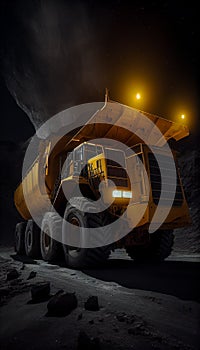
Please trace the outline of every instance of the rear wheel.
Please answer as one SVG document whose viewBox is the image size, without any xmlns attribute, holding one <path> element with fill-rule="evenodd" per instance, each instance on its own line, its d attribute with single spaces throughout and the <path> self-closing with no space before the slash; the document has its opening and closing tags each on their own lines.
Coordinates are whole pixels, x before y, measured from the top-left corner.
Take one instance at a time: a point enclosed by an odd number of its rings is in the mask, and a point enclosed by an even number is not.
<svg viewBox="0 0 200 350">
<path fill-rule="evenodd" d="M 164 260 L 171 254 L 174 240 L 174 237 L 173 230 L 159 230 L 154 233 L 150 235 L 150 241 L 147 245 L 143 246 L 134 246 L 128 247 L 127 246 L 126 251 L 131 258 L 138 261 L 162 261 Z"/>
<path fill-rule="evenodd" d="M 42 223 L 40 238 L 40 246 L 42 258 L 46 261 L 51 262 L 56 260 L 60 260 L 63 255 L 62 244 L 53 238 L 58 237 L 61 239 L 62 225 L 62 221 L 56 213 L 48 212 L 47 212 L 44 217 Z"/>
<path fill-rule="evenodd" d="M 40 232 L 39 228 L 33 220 L 29 220 L 26 227 L 25 234 L 25 249 L 26 255 L 33 258 L 37 258 L 40 257 Z"/>
<path fill-rule="evenodd" d="M 107 260 L 110 254 L 111 248 L 111 244 L 105 245 L 105 231 L 107 234 L 107 240 L 109 237 L 109 228 L 108 231 L 105 227 L 108 223 L 107 218 L 105 213 L 101 212 L 95 212 L 97 208 L 96 207 L 93 201 L 83 198 L 76 197 L 71 200 L 68 204 L 65 211 L 64 218 L 67 221 L 72 225 L 70 229 L 70 236 L 73 235 L 73 231 L 79 227 L 80 229 L 82 239 L 84 240 L 84 232 L 83 228 L 91 228 L 93 229 L 98 228 L 99 232 L 97 236 L 94 237 L 98 239 L 96 248 L 87 248 L 75 247 L 64 244 L 63 243 L 63 247 L 65 258 L 67 265 L 73 268 L 82 268 L 95 266 L 101 264 Z M 69 234 L 63 230 L 63 235 Z"/>
<path fill-rule="evenodd" d="M 15 252 L 16 250 L 17 254 L 24 255 L 25 253 L 25 244 L 24 239 L 25 241 L 25 236 L 26 222 L 21 222 L 16 225 L 15 234 Z"/>
</svg>

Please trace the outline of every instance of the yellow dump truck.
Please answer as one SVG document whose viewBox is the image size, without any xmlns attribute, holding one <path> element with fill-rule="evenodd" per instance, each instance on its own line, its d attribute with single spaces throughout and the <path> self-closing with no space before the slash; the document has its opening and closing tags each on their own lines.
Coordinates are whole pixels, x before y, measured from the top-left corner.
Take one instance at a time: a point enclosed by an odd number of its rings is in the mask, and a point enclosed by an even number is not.
<svg viewBox="0 0 200 350">
<path fill-rule="evenodd" d="M 79 268 L 101 263 L 107 259 L 111 251 L 117 248 L 125 248 L 132 259 L 151 261 L 161 261 L 170 255 L 174 240 L 173 229 L 190 224 L 190 217 L 177 165 L 176 152 L 172 150 L 176 176 L 175 192 L 171 203 L 170 198 L 171 185 L 174 175 L 173 170 L 170 166 L 169 155 L 166 149 L 166 144 L 177 141 L 187 136 L 189 132 L 187 127 L 148 113 L 124 106 L 115 102 L 105 102 L 105 105 L 90 116 L 85 113 L 83 125 L 75 128 L 60 138 L 55 142 L 47 138 L 40 140 L 37 157 L 26 173 L 14 196 L 15 205 L 24 220 L 16 225 L 15 238 L 15 247 L 18 254 L 25 254 L 32 257 L 41 257 L 48 262 L 60 258 L 64 254 L 67 265 L 75 268 Z M 109 227 L 121 217 L 123 218 L 112 233 L 112 240 L 95 247 L 86 247 L 74 246 L 63 241 L 55 239 L 57 230 L 61 230 L 63 219 L 77 228 L 90 227 L 88 228 L 101 227 L 105 237 L 105 227 Z M 158 228 L 155 232 L 150 232 L 149 228 L 159 205 L 160 213 L 155 220 Z M 100 199 L 106 205 L 106 209 L 99 212 L 95 208 Z M 169 212 L 162 222 L 158 222 L 164 210 Z M 162 199 L 160 203 L 162 181 L 167 186 L 162 195 Z M 102 144 L 100 140 L 104 138 L 109 141 Z M 47 206 L 47 197 L 52 206 Z M 124 145 L 123 150 L 119 146 L 119 142 Z M 27 197 L 32 209 L 27 204 Z M 37 215 L 38 221 L 33 220 Z M 140 219 L 136 220 L 141 212 Z M 123 234 L 124 229 L 128 234 Z"/>
</svg>

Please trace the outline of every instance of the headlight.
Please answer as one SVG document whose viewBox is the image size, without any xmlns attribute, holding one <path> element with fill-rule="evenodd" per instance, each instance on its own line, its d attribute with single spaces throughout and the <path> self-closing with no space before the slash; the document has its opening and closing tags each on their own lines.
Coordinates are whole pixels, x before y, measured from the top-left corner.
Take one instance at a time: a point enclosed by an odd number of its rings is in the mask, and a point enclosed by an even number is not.
<svg viewBox="0 0 200 350">
<path fill-rule="evenodd" d="M 123 198 L 132 198 L 132 192 L 130 191 L 123 191 Z"/>
<path fill-rule="evenodd" d="M 113 191 L 112 192 L 112 197 L 115 198 L 123 198 L 121 197 L 126 198 L 132 198 L 132 192 L 130 191 L 125 191 L 115 190 Z"/>
<path fill-rule="evenodd" d="M 113 192 L 112 190 L 112 197 L 117 198 L 121 198 L 122 196 L 122 191 L 118 190 L 114 190 Z"/>
</svg>

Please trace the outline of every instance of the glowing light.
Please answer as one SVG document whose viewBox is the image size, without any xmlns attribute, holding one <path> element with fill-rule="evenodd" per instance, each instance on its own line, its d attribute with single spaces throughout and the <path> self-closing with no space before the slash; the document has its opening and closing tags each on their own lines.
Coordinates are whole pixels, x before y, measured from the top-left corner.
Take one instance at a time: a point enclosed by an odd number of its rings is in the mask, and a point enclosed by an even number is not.
<svg viewBox="0 0 200 350">
<path fill-rule="evenodd" d="M 132 192 L 130 191 L 123 191 L 123 198 L 132 198 Z"/>
<path fill-rule="evenodd" d="M 141 99 L 141 94 L 139 93 L 136 94 L 136 99 L 139 100 Z"/>
<path fill-rule="evenodd" d="M 121 198 L 122 196 L 122 191 L 118 190 L 113 190 L 112 193 L 112 197 L 115 198 Z"/>
<path fill-rule="evenodd" d="M 181 116 L 181 119 L 185 119 L 185 115 L 183 113 Z"/>
<path fill-rule="evenodd" d="M 120 197 L 127 198 L 132 198 L 132 193 L 133 192 L 129 191 L 113 190 L 112 193 L 112 197 L 115 198 L 122 198 Z"/>
</svg>

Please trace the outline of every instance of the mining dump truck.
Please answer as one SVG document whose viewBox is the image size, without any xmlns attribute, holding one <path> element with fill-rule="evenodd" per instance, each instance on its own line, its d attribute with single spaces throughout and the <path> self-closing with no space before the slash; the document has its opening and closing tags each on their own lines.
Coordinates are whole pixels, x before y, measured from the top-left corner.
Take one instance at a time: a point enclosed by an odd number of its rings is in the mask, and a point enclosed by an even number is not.
<svg viewBox="0 0 200 350">
<path fill-rule="evenodd" d="M 177 163 L 177 152 L 172 150 L 176 180 L 173 201 L 170 202 L 170 196 L 171 186 L 174 175 L 174 170 L 170 168 L 169 154 L 166 150 L 166 145 L 174 145 L 189 134 L 187 127 L 169 120 L 113 102 L 106 101 L 88 112 L 89 104 L 84 105 L 82 114 L 76 118 L 81 119 L 82 123 L 63 135 L 58 137 L 59 131 L 53 135 L 42 138 L 38 141 L 38 153 L 35 159 L 26 172 L 21 183 L 16 190 L 14 197 L 15 205 L 24 220 L 16 225 L 15 238 L 15 248 L 17 253 L 26 255 L 34 258 L 40 257 L 49 262 L 59 260 L 64 256 L 68 267 L 81 268 L 103 263 L 108 258 L 111 251 L 117 248 L 125 248 L 130 257 L 135 260 L 148 261 L 161 261 L 168 257 L 172 250 L 174 235 L 172 230 L 190 224 L 190 217 Z M 111 239 L 105 240 L 91 247 L 66 243 L 63 237 L 73 236 L 73 226 L 84 234 L 83 228 L 100 228 L 99 240 L 107 234 Z M 149 228 L 159 205 L 160 214 L 154 220 L 158 228 L 152 232 Z M 63 222 L 70 222 L 71 230 L 67 232 L 63 229 Z M 159 223 L 163 210 L 168 210 L 168 215 Z M 124 217 L 119 223 L 112 232 L 112 225 L 121 217 Z M 63 231 L 60 239 L 55 239 L 56 235 L 59 230 Z M 75 118 L 75 106 L 71 109 L 73 122 Z M 96 207 L 100 202 L 106 205 L 104 209 Z M 167 186 L 162 193 L 162 201 L 160 202 L 161 193 L 163 184 Z M 141 211 L 139 222 L 135 219 Z M 119 146 L 119 142 L 124 145 L 123 150 Z M 106 227 L 111 227 L 111 231 L 106 231 Z M 70 116 L 70 109 L 66 112 Z M 104 139 L 103 145 L 100 139 Z"/>
</svg>

